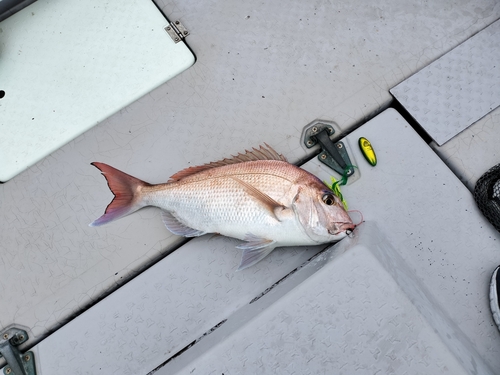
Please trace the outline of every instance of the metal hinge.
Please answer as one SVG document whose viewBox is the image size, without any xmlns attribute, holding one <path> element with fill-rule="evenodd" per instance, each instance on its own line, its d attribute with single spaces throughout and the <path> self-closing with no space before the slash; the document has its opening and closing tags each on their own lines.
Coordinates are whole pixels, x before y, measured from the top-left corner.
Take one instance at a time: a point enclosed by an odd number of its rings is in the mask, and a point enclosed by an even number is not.
<svg viewBox="0 0 500 375">
<path fill-rule="evenodd" d="M 164 28 L 165 30 L 170 36 L 175 43 L 177 43 L 189 35 L 189 31 L 185 28 L 179 20 L 175 20 L 177 21 L 172 22 Z"/>
<path fill-rule="evenodd" d="M 26 331 L 18 328 L 10 328 L 0 333 L 0 357 L 3 357 L 7 363 L 2 372 L 6 375 L 36 375 L 36 370 L 35 365 L 34 354 L 31 350 L 25 353 L 21 353 L 17 347 L 28 340 L 28 335 Z"/>
<path fill-rule="evenodd" d="M 310 124 L 305 128 L 304 139 L 304 143 L 307 148 L 313 147 L 318 144 L 319 144 L 322 150 L 318 157 L 320 161 L 334 170 L 341 175 L 345 173 L 348 178 L 354 174 L 354 167 L 353 167 L 345 146 L 341 141 L 334 143 L 331 139 L 335 132 L 334 128 L 331 124 L 318 120 Z"/>
</svg>

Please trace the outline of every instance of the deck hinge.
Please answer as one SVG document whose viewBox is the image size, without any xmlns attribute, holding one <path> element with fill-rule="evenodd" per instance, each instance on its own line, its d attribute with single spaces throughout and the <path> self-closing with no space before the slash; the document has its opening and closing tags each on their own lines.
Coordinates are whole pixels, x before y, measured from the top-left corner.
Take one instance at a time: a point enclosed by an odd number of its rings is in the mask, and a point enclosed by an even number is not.
<svg viewBox="0 0 500 375">
<path fill-rule="evenodd" d="M 7 363 L 2 371 L 6 375 L 36 375 L 36 370 L 34 357 L 34 353 L 30 351 L 22 354 L 17 347 L 28 340 L 28 335 L 26 331 L 18 328 L 10 328 L 1 332 L 0 333 L 0 357 L 3 357 Z"/>
<path fill-rule="evenodd" d="M 179 20 L 170 23 L 164 28 L 165 30 L 170 36 L 175 43 L 177 43 L 184 39 L 185 37 L 189 35 L 189 31 L 185 28 Z"/>
<path fill-rule="evenodd" d="M 340 141 L 334 143 L 331 139 L 335 132 L 334 127 L 330 124 L 318 120 L 308 125 L 305 130 L 304 139 L 304 143 L 307 148 L 311 148 L 318 144 L 319 144 L 322 150 L 318 157 L 320 161 L 341 175 L 343 175 L 345 172 L 348 178 L 354 174 L 354 169 L 344 143 Z"/>
</svg>

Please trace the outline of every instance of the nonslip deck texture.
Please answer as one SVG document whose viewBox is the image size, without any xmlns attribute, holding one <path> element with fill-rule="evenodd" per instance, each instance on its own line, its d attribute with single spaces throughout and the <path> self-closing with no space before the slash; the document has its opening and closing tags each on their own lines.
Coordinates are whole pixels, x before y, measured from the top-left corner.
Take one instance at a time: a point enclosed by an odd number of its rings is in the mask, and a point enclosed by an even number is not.
<svg viewBox="0 0 500 375">
<path fill-rule="evenodd" d="M 290 288 L 281 296 L 272 290 L 254 303 L 249 303 L 306 261 L 321 249 L 315 248 L 278 249 L 257 265 L 240 272 L 235 272 L 239 262 L 238 241 L 221 237 L 201 237 L 189 242 L 72 321 L 36 346 L 36 352 L 48 372 L 54 374 L 83 374 L 100 370 L 106 373 L 136 374 L 154 370 L 179 353 L 177 357 L 158 369 L 157 374 L 188 374 L 194 369 L 212 368 L 215 372 L 255 373 L 255 369 L 281 369 L 284 374 L 293 369 L 302 374 L 308 368 L 326 371 L 340 364 L 346 374 L 354 373 L 360 363 L 365 371 L 381 369 L 416 373 L 450 368 L 464 374 L 476 365 L 484 369 L 483 374 L 495 374 L 490 369 L 500 367 L 500 341 L 488 308 L 487 284 L 490 270 L 498 263 L 496 233 L 481 216 L 467 190 L 395 110 L 387 110 L 351 134 L 345 141 L 352 144 L 361 136 L 367 137 L 378 152 L 379 163 L 374 168 L 366 162 L 358 149 L 352 148 L 352 155 L 362 177 L 342 189 L 351 209 L 361 209 L 367 222 L 374 222 L 392 250 L 380 248 L 372 252 L 370 238 L 365 243 L 366 250 L 352 252 L 351 256 L 334 258 L 323 273 L 315 273 L 316 267 L 310 267 L 307 282 L 289 287 L 292 278 L 286 278 L 275 288 Z M 326 181 L 332 174 L 314 159 L 303 167 Z M 312 366 L 301 360 L 280 362 L 280 355 L 298 353 L 306 349 L 305 358 L 322 360 Z M 337 325 L 344 332 L 331 344 L 326 336 L 319 333 Z M 385 267 L 381 255 L 392 252 L 400 259 L 396 266 Z M 239 343 L 250 330 L 256 341 L 241 348 Z M 345 338 L 357 342 L 352 351 L 337 342 Z M 443 361 L 435 367 L 436 361 L 426 343 L 431 343 Z M 316 308 L 304 307 L 303 295 L 318 303 Z M 319 286 L 325 271 L 329 285 L 322 294 Z M 457 230 L 442 232 L 442 222 Z M 264 328 L 279 321 L 283 321 L 277 329 Z M 405 355 L 397 351 L 404 345 L 410 350 Z M 205 333 L 226 320 L 228 320 L 204 338 Z M 435 333 L 434 329 L 445 326 L 452 328 Z M 375 253 L 379 263 L 368 260 Z M 319 335 L 305 335 L 310 328 Z M 290 333 L 280 338 L 285 326 Z M 218 356 L 209 359 L 214 347 Z M 305 274 L 302 268 L 291 276 Z M 404 154 L 410 147 L 415 152 L 410 155 Z M 396 272 L 404 268 L 411 271 L 402 274 Z M 419 367 L 408 366 L 413 362 L 422 363 Z M 199 342 L 183 351 L 187 347 L 202 337 Z M 326 358 L 338 358 L 330 364 Z M 264 347 L 269 352 L 258 355 Z M 267 326 L 259 329 L 258 321 Z M 358 361 L 362 349 L 363 362 Z M 378 296 L 373 298 L 367 288 Z"/>
<path fill-rule="evenodd" d="M 483 117 L 500 105 L 500 19 L 420 71 L 390 90 L 395 97 L 434 140 L 440 146 Z"/>
</svg>

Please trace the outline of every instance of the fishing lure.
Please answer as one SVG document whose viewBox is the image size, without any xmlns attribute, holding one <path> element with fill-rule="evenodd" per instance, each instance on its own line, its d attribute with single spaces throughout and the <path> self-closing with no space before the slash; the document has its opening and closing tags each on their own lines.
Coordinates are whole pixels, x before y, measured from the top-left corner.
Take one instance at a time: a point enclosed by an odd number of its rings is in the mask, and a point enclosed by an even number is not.
<svg viewBox="0 0 500 375">
<path fill-rule="evenodd" d="M 347 209 L 348 211 L 348 205 L 341 192 L 340 187 L 342 180 L 338 180 L 333 177 L 332 175 L 331 180 L 331 185 L 326 182 L 325 183 L 332 191 L 341 201 L 346 211 Z"/>
<path fill-rule="evenodd" d="M 360 137 L 358 141 L 360 149 L 361 149 L 363 155 L 370 165 L 375 166 L 376 166 L 377 162 L 377 158 L 374 150 L 369 140 L 363 137 Z"/>
</svg>

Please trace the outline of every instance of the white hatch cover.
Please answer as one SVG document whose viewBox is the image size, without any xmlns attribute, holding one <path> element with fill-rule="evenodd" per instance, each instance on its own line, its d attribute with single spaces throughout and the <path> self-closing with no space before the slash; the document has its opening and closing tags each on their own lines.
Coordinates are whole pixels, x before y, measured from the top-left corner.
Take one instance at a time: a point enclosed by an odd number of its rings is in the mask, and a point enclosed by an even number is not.
<svg viewBox="0 0 500 375">
<path fill-rule="evenodd" d="M 172 40 L 165 28 L 169 23 L 152 2 L 148 0 L 105 1 L 99 0 L 80 1 L 76 0 L 39 0 L 0 23 L 0 181 L 6 181 L 122 108 L 189 67 L 194 63 L 194 56 L 183 42 L 177 43 Z"/>
</svg>

